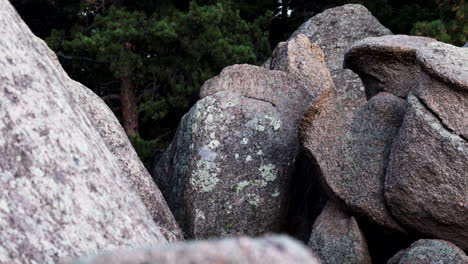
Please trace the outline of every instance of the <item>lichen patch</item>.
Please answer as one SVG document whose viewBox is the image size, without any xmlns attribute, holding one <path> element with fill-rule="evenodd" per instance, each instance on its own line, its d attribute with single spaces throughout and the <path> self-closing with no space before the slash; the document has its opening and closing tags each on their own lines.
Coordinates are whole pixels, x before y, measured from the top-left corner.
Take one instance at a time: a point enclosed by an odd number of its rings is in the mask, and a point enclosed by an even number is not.
<svg viewBox="0 0 468 264">
<path fill-rule="evenodd" d="M 268 182 L 273 181 L 275 180 L 277 176 L 276 173 L 276 168 L 274 164 L 268 164 L 266 165 L 259 166 L 261 167 L 257 170 L 259 170 L 261 174 L 261 177 Z"/>
<path fill-rule="evenodd" d="M 217 176 L 220 170 L 214 162 L 207 161 L 203 160 L 198 160 L 196 165 L 196 169 L 192 173 L 190 180 L 190 184 L 195 188 L 203 192 L 211 192 L 219 181 Z"/>
</svg>

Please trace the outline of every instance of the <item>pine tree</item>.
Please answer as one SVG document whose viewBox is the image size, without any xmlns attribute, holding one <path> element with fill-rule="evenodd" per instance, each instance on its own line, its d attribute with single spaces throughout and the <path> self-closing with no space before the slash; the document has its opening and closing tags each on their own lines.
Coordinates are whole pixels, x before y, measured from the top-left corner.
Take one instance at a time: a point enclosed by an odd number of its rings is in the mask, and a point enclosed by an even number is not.
<svg viewBox="0 0 468 264">
<path fill-rule="evenodd" d="M 57 52 L 69 74 L 74 78 L 82 82 L 106 99 L 110 106 L 115 110 L 132 141 L 147 152 L 147 144 L 160 146 L 160 140 L 168 140 L 177 126 L 180 119 L 197 99 L 200 87 L 208 79 L 219 73 L 226 66 L 238 63 L 261 64 L 270 54 L 270 47 L 268 41 L 268 33 L 264 31 L 268 26 L 268 17 L 261 16 L 252 22 L 245 21 L 230 3 L 201 6 L 193 2 L 186 11 L 172 10 L 169 15 L 163 17 L 160 13 L 150 12 L 151 8 L 138 9 L 136 5 L 125 6 L 88 4 L 82 7 L 76 24 L 68 30 L 54 30 L 47 40 L 48 44 Z"/>
<path fill-rule="evenodd" d="M 417 22 L 412 30 L 412 34 L 433 37 L 439 40 L 461 46 L 468 41 L 468 21 L 465 16 L 468 12 L 468 3 L 463 0 L 437 0 L 439 11 L 439 19 L 431 21 Z"/>
</svg>

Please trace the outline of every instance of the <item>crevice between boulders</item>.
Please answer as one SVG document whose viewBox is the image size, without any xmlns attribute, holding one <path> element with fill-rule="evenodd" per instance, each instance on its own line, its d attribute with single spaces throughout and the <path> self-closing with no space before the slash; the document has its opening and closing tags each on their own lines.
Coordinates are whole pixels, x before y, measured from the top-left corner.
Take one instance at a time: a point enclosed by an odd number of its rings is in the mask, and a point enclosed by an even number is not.
<svg viewBox="0 0 468 264">
<path fill-rule="evenodd" d="M 214 92 L 210 94 L 206 95 L 202 98 L 199 99 L 201 99 L 205 98 L 209 96 L 212 96 L 220 92 L 227 92 L 236 94 L 242 97 L 259 101 L 267 103 L 271 105 L 276 108 L 277 106 L 276 104 L 267 100 L 263 99 L 262 99 L 255 97 L 250 96 L 236 92 L 224 90 L 220 90 L 215 92 Z"/>
<path fill-rule="evenodd" d="M 328 199 L 328 196 L 325 192 L 322 186 L 322 172 L 317 162 L 306 154 L 304 150 L 300 150 L 295 163 L 295 170 L 291 179 L 289 190 L 290 197 L 287 203 L 287 216 L 286 225 L 283 227 L 285 232 L 299 240 L 305 243 L 309 241 L 314 221 L 320 214 Z"/>
<path fill-rule="evenodd" d="M 420 98 L 415 94 L 414 93 L 415 98 L 420 102 L 423 107 L 427 110 L 440 122 L 441 126 L 449 132 L 457 136 L 464 141 L 468 143 L 468 138 L 462 135 L 457 133 L 452 129 L 448 127 L 440 116 L 439 114 L 429 107 L 429 106 L 424 100 Z"/>
<path fill-rule="evenodd" d="M 245 95 L 241 94 L 240 94 L 241 96 L 246 98 L 255 100 L 267 103 L 271 105 L 276 108 L 276 104 L 272 102 L 262 99 L 258 98 Z"/>
</svg>

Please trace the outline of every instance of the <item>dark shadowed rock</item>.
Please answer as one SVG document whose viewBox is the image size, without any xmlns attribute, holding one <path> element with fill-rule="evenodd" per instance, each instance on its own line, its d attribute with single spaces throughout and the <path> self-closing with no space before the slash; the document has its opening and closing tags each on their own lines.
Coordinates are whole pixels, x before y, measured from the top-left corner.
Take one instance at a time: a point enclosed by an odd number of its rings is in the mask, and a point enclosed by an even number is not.
<svg viewBox="0 0 468 264">
<path fill-rule="evenodd" d="M 302 117 L 309 105 L 321 91 L 333 89 L 333 84 L 324 64 L 323 55 L 317 46 L 311 45 L 308 39 L 299 35 L 291 44 L 283 44 L 278 49 L 274 61 L 279 70 L 270 70 L 260 67 L 248 65 L 236 65 L 225 68 L 218 76 L 206 82 L 201 91 L 201 98 L 181 122 L 174 140 L 157 165 L 153 175 L 168 201 L 169 205 L 188 236 L 199 238 L 237 234 L 257 235 L 279 230 L 286 218 L 285 207 L 288 195 L 290 177 L 294 171 L 294 163 L 299 150 L 297 128 Z"/>
<path fill-rule="evenodd" d="M 464 264 L 468 263 L 468 258 L 462 250 L 451 243 L 443 240 L 431 240 L 425 239 L 423 240 L 419 240 L 412 244 L 410 248 L 403 250 L 399 252 L 386 263 L 388 264 Z"/>
<path fill-rule="evenodd" d="M 300 34 L 304 34 L 310 39 L 312 43 L 317 43 L 324 53 L 327 65 L 332 75 L 336 87 L 338 102 L 343 106 L 344 110 L 352 117 L 352 112 L 365 103 L 366 99 L 362 82 L 356 74 L 349 70 L 343 69 L 344 54 L 355 42 L 368 37 L 374 37 L 386 35 L 392 35 L 391 31 L 384 27 L 364 6 L 356 4 L 349 4 L 342 6 L 328 9 L 310 19 L 298 28 L 292 35 L 292 38 Z"/>
<path fill-rule="evenodd" d="M 61 259 L 118 247 L 132 247 L 166 240 L 126 178 L 114 156 L 109 150 L 85 112 L 73 97 L 68 77 L 44 51 L 8 1 L 0 0 L 0 68 L 0 155 L 0 184 L 2 188 L 0 195 L 0 263 L 55 263 Z"/>
<path fill-rule="evenodd" d="M 325 207 L 320 215 L 316 220 L 314 224 L 311 237 L 308 244 L 318 256 L 323 264 L 334 264 L 338 263 L 349 264 L 370 264 L 371 261 L 366 242 L 364 237 L 354 217 L 345 212 L 336 202 L 330 200 Z"/>
<path fill-rule="evenodd" d="M 467 200 L 468 178 L 466 177 L 468 169 L 468 144 L 466 140 L 448 130 L 432 112 L 414 95 L 409 95 L 408 100 L 409 107 L 399 134 L 395 140 L 389 162 L 385 185 L 385 194 L 387 203 L 393 216 L 402 224 L 407 227 L 429 236 L 450 241 L 464 249 L 468 249 L 468 207 Z"/>
<path fill-rule="evenodd" d="M 352 70 L 358 74 L 363 81 L 366 91 L 367 98 L 374 96 L 380 92 L 388 92 L 405 99 L 409 92 L 418 89 L 419 81 L 418 75 L 420 70 L 416 62 L 416 50 L 436 40 L 431 38 L 401 35 L 389 35 L 391 36 L 373 37 L 369 37 L 354 44 L 345 56 L 344 67 Z"/>
<path fill-rule="evenodd" d="M 227 239 L 216 241 L 203 241 L 180 243 L 142 249 L 111 252 L 92 257 L 84 258 L 75 262 L 75 264 L 105 264 L 109 263 L 122 264 L 138 264 L 142 263 L 173 264 L 257 264 L 265 263 L 276 264 L 319 264 L 319 261 L 304 246 L 293 240 L 287 237 L 281 236 L 273 236 L 254 239 L 244 237 Z"/>
<path fill-rule="evenodd" d="M 324 177 L 325 182 L 329 188 L 349 206 L 356 213 L 362 215 L 374 222 L 389 229 L 405 232 L 388 212 L 385 204 L 384 189 L 385 176 L 389 157 L 393 141 L 402 123 L 406 108 L 406 103 L 403 99 L 387 93 L 380 93 L 369 101 L 356 112 L 349 130 L 344 136 L 344 141 L 343 160 L 339 161 L 343 166 L 344 170 Z"/>
<path fill-rule="evenodd" d="M 417 52 L 417 60 L 422 70 L 420 81 L 420 88 L 416 94 L 422 101 L 442 122 L 445 126 L 456 134 L 468 141 L 468 53 L 466 49 L 439 42 L 435 42 L 428 45 Z"/>
<path fill-rule="evenodd" d="M 183 239 L 183 235 L 162 194 L 136 153 L 127 136 L 124 130 L 110 108 L 105 103 L 102 99 L 89 89 L 80 83 L 69 78 L 68 80 L 72 95 L 85 112 L 90 120 L 101 136 L 108 148 L 115 157 L 119 164 L 121 169 L 129 180 L 133 189 L 137 192 L 156 223 L 161 227 L 161 231 L 169 241 L 174 241 Z M 48 48 L 47 44 L 42 39 L 35 38 L 39 48 L 49 55 L 50 59 L 55 62 L 57 69 L 63 69 L 59 61 L 54 52 Z"/>
</svg>

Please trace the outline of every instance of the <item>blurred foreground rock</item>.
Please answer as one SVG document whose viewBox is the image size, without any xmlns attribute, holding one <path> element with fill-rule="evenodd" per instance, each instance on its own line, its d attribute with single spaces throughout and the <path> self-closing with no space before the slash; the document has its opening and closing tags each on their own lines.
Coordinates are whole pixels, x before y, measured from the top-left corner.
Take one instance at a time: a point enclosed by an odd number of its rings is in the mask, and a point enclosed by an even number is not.
<svg viewBox="0 0 468 264">
<path fill-rule="evenodd" d="M 138 264 L 142 263 L 167 264 L 221 264 L 225 263 L 234 264 L 260 264 L 264 263 L 273 264 L 319 264 L 320 262 L 313 256 L 311 252 L 302 245 L 292 239 L 282 236 L 269 236 L 261 238 L 253 239 L 245 237 L 236 238 L 232 238 L 216 241 L 201 241 L 181 243 L 140 249 L 119 251 L 104 253 L 100 255 L 81 259 L 73 263 L 76 264 L 105 264 L 109 263 L 120 264 Z"/>
</svg>

